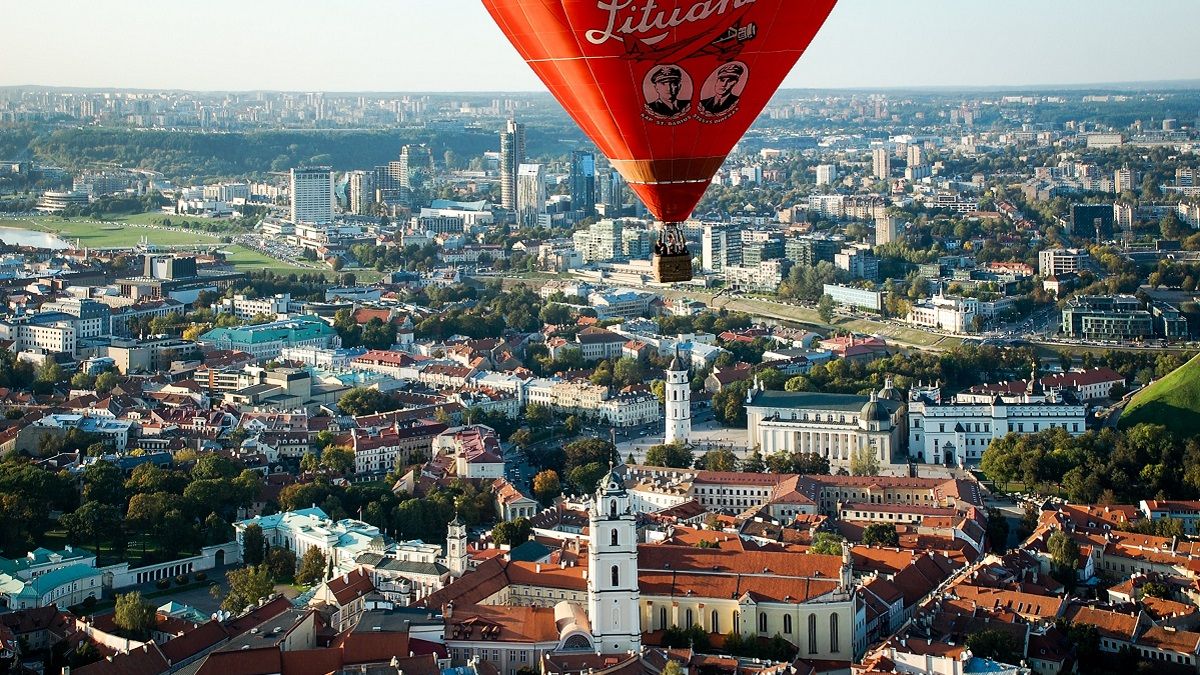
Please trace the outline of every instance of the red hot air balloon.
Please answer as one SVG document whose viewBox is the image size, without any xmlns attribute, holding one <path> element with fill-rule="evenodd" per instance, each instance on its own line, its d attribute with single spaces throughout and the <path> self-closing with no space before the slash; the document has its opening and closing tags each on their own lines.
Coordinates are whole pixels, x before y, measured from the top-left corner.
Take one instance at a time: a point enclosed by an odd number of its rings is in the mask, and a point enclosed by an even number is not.
<svg viewBox="0 0 1200 675">
<path fill-rule="evenodd" d="M 660 281 L 691 280 L 691 259 L 678 225 L 689 217 L 729 152 L 758 116 L 827 18 L 837 0 L 482 0 L 498 25 L 554 96 L 606 156 L 663 226 L 655 252 L 655 272 Z"/>
</svg>

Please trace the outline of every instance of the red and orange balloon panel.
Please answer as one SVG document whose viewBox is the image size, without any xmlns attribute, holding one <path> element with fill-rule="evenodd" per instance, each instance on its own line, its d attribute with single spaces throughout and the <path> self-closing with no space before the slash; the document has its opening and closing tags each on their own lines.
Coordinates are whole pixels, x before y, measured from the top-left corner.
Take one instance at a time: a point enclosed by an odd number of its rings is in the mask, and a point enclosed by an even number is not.
<svg viewBox="0 0 1200 675">
<path fill-rule="evenodd" d="M 497 24 L 565 109 L 614 165 L 656 218 L 667 223 L 680 223 L 690 216 L 722 162 L 763 109 L 825 21 L 837 0 L 482 0 Z"/>
</svg>

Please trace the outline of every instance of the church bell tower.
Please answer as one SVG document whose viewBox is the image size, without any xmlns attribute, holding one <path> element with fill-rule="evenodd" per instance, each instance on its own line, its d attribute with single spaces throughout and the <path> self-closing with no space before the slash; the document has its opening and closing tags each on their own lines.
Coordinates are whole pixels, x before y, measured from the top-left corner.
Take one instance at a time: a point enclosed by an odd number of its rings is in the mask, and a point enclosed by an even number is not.
<svg viewBox="0 0 1200 675">
<path fill-rule="evenodd" d="M 631 499 L 620 476 L 611 470 L 597 491 L 590 513 L 590 533 L 588 583 L 588 612 L 596 650 L 602 653 L 638 652 L 641 647 L 641 630 L 639 604 L 636 519 L 631 506 Z"/>
</svg>

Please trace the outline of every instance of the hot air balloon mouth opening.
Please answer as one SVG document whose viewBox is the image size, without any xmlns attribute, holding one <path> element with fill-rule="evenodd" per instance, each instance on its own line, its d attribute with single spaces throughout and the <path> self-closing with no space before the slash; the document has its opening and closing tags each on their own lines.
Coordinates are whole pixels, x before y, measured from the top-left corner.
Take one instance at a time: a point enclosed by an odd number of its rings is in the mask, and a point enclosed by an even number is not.
<svg viewBox="0 0 1200 675">
<path fill-rule="evenodd" d="M 693 277 L 692 272 L 692 257 L 679 223 L 664 223 L 660 229 L 658 239 L 654 247 L 652 263 L 656 280 L 661 283 L 673 283 L 690 281 Z"/>
</svg>

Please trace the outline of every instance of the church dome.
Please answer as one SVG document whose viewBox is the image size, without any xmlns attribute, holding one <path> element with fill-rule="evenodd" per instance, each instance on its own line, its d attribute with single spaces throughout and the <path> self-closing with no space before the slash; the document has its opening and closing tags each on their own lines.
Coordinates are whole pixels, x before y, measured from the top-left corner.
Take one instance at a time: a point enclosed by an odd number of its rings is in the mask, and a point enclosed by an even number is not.
<svg viewBox="0 0 1200 675">
<path fill-rule="evenodd" d="M 861 418 L 869 421 L 890 422 L 891 418 L 887 408 L 878 401 L 873 394 L 871 399 L 863 408 L 861 414 Z"/>
<path fill-rule="evenodd" d="M 877 397 L 880 400 L 888 400 L 903 403 L 905 399 L 900 390 L 896 389 L 893 385 L 892 379 L 890 377 L 885 380 L 883 388 L 878 392 Z"/>
</svg>

